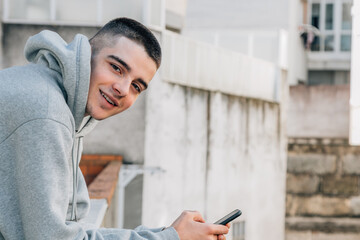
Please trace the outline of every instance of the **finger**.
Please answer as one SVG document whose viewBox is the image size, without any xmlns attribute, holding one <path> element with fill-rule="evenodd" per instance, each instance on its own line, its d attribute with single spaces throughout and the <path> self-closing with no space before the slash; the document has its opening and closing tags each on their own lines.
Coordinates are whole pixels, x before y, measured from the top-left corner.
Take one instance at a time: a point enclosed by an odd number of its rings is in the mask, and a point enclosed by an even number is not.
<svg viewBox="0 0 360 240">
<path fill-rule="evenodd" d="M 209 234 L 220 235 L 227 234 L 229 232 L 229 228 L 227 226 L 215 224 L 209 224 Z"/>
<path fill-rule="evenodd" d="M 184 216 L 193 220 L 194 221 L 204 223 L 205 221 L 201 215 L 198 211 L 184 211 L 183 214 Z"/>
<path fill-rule="evenodd" d="M 229 223 L 228 222 L 225 226 L 229 228 L 230 228 L 231 224 Z"/>
<path fill-rule="evenodd" d="M 223 235 L 217 235 L 217 239 L 220 240 L 226 240 L 226 237 Z"/>
</svg>

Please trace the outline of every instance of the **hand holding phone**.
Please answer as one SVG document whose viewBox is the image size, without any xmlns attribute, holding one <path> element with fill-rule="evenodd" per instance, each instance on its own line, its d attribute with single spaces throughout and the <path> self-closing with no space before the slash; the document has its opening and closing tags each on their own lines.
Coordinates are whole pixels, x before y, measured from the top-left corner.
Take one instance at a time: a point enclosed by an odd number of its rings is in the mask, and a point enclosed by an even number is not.
<svg viewBox="0 0 360 240">
<path fill-rule="evenodd" d="M 232 221 L 241 215 L 242 213 L 239 209 L 235 209 L 235 210 L 225 216 L 214 223 L 215 224 L 225 225 L 230 222 Z"/>
</svg>

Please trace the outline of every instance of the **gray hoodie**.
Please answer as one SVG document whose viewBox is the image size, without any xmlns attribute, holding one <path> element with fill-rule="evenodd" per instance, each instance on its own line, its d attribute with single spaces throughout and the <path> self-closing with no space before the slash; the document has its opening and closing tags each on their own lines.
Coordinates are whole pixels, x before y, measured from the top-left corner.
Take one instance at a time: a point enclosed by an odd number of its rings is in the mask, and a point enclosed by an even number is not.
<svg viewBox="0 0 360 240">
<path fill-rule="evenodd" d="M 23 66 L 13 67 L 0 71 L 0 227 L 0 239 L 130 239 L 179 239 L 177 233 L 173 228 L 162 229 L 148 229 L 141 226 L 135 230 L 113 229 L 85 229 L 77 220 L 83 218 L 89 212 L 89 199 L 86 185 L 82 174 L 78 166 L 82 148 L 82 137 L 95 126 L 96 121 L 91 118 L 84 119 L 85 110 L 89 86 L 91 49 L 87 37 L 78 34 L 69 45 L 56 32 L 44 31 L 28 39 L 25 49 L 26 58 L 33 63 Z"/>
</svg>

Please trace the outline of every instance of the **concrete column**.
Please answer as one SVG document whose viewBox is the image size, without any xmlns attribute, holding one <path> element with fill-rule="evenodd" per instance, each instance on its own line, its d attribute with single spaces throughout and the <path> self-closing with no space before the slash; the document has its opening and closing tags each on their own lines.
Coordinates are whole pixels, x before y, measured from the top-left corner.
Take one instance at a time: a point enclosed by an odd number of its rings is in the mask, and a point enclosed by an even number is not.
<svg viewBox="0 0 360 240">
<path fill-rule="evenodd" d="M 360 93 L 359 95 L 360 89 L 360 70 L 358 67 L 360 63 L 360 1 L 353 1 L 352 16 L 352 40 L 351 63 L 351 70 L 350 105 L 350 116 L 349 139 L 349 143 L 353 145 L 360 145 Z"/>
</svg>

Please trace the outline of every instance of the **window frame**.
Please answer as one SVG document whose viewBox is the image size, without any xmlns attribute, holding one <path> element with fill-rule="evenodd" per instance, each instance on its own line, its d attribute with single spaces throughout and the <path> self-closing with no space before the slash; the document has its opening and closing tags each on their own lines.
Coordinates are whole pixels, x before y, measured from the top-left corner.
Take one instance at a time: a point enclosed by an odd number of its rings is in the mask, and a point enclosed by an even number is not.
<svg viewBox="0 0 360 240">
<path fill-rule="evenodd" d="M 342 29 L 342 9 L 343 3 L 353 3 L 353 0 L 309 0 L 307 10 L 309 14 L 307 18 L 308 23 L 312 25 L 312 5 L 317 3 L 320 4 L 320 17 L 319 21 L 320 41 L 320 46 L 319 51 L 310 51 L 311 54 L 316 55 L 331 54 L 344 55 L 348 55 L 349 51 L 341 51 L 341 35 L 351 35 L 351 29 L 345 30 Z M 330 3 L 333 4 L 333 30 L 326 30 L 326 5 Z M 325 40 L 326 36 L 331 36 L 332 34 L 334 37 L 334 47 L 333 51 L 325 51 Z"/>
</svg>

